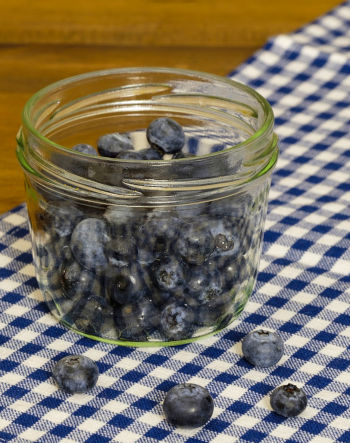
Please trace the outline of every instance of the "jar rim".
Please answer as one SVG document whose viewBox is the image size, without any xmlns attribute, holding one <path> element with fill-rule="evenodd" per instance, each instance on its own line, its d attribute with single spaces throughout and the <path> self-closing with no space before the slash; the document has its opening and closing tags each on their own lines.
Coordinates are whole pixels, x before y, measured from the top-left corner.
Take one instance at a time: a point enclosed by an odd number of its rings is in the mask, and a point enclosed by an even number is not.
<svg viewBox="0 0 350 443">
<path fill-rule="evenodd" d="M 249 86 L 226 77 L 194 70 L 181 69 L 177 68 L 153 67 L 133 67 L 131 68 L 119 68 L 93 71 L 65 78 L 50 84 L 38 91 L 28 99 L 22 112 L 22 124 L 32 135 L 47 144 L 57 149 L 72 152 L 70 149 L 51 140 L 35 128 L 31 121 L 30 114 L 31 107 L 41 98 L 57 88 L 61 88 L 72 83 L 77 82 L 95 77 L 101 77 L 116 74 L 134 74 L 139 72 L 148 73 L 169 73 L 187 75 L 191 75 L 208 80 L 214 80 L 223 84 L 226 84 L 242 91 L 256 99 L 261 106 L 263 111 L 263 119 L 257 130 L 249 137 L 238 143 L 221 151 L 203 154 L 191 158 L 191 162 L 200 161 L 207 158 L 220 157 L 226 154 L 230 151 L 238 151 L 248 145 L 258 140 L 271 130 L 274 122 L 274 116 L 273 111 L 268 101 L 259 93 Z M 104 158 L 104 161 L 131 164 L 139 163 L 141 160 L 110 158 Z M 142 160 L 142 165 L 164 163 L 164 160 Z M 174 158 L 166 161 L 171 163 L 186 162 L 189 158 Z M 86 156 L 86 154 L 74 151 L 74 155 L 81 156 Z"/>
</svg>

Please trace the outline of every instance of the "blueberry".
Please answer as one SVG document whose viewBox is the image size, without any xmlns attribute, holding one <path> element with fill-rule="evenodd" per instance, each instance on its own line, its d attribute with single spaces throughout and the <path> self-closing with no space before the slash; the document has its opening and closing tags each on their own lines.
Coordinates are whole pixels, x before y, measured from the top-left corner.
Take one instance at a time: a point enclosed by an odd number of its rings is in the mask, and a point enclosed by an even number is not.
<svg viewBox="0 0 350 443">
<path fill-rule="evenodd" d="M 115 132 L 117 133 L 107 134 L 102 136 L 98 139 L 97 146 L 98 151 L 101 156 L 114 158 L 118 156 L 122 152 L 132 150 L 134 149 L 132 142 L 128 134 L 122 134 Z"/>
<path fill-rule="evenodd" d="M 151 147 L 149 148 L 148 148 L 138 151 L 141 155 L 143 160 L 161 160 L 163 157 L 162 153 L 158 150 Z"/>
<path fill-rule="evenodd" d="M 88 144 L 78 144 L 74 146 L 73 146 L 72 150 L 78 152 L 90 155 L 97 156 L 97 153 L 94 147 Z"/>
<path fill-rule="evenodd" d="M 73 232 L 70 244 L 72 252 L 75 258 L 81 265 L 83 267 L 87 269 L 98 273 L 105 269 L 107 262 L 105 251 L 105 245 L 109 239 L 106 223 L 102 220 L 94 218 L 88 218 L 78 223 Z"/>
<path fill-rule="evenodd" d="M 92 293 L 97 294 L 102 293 L 101 288 L 101 284 L 94 274 L 85 269 L 80 266 L 80 264 L 73 260 L 68 260 L 63 264 L 61 272 L 61 280 L 63 288 L 65 292 L 68 297 L 72 297 L 78 294 L 90 294 Z"/>
<path fill-rule="evenodd" d="M 53 377 L 59 387 L 70 394 L 79 393 L 85 393 L 96 385 L 99 373 L 97 365 L 88 357 L 77 355 L 70 356 L 67 356 L 58 361 L 53 370 Z"/>
<path fill-rule="evenodd" d="M 207 228 L 205 224 L 194 223 L 183 226 L 182 235 L 178 239 L 174 247 L 178 254 L 189 264 L 200 265 L 204 263 L 214 250 L 215 244 L 213 236 Z"/>
<path fill-rule="evenodd" d="M 291 384 L 280 386 L 273 391 L 270 397 L 270 401 L 272 409 L 277 413 L 285 417 L 294 417 L 300 414 L 306 408 L 307 404 L 307 397 L 304 391 Z"/>
<path fill-rule="evenodd" d="M 147 129 L 146 135 L 149 142 L 151 146 L 154 146 L 162 150 L 166 153 L 175 153 L 179 151 L 183 148 L 185 141 L 185 135 L 183 130 L 180 124 L 170 118 L 164 117 L 166 118 L 159 118 L 151 122 Z"/>
<path fill-rule="evenodd" d="M 275 365 L 281 358 L 283 354 L 284 348 L 283 342 L 281 338 L 277 333 L 264 330 L 251 331 L 247 336 L 245 336 L 242 342 L 242 349 L 244 357 L 253 365 L 259 367 L 269 367 Z"/>
<path fill-rule="evenodd" d="M 238 255 L 243 253 L 241 246 L 240 233 L 235 225 L 226 226 L 222 221 L 214 219 L 215 220 L 211 220 L 209 225 L 211 234 L 214 238 L 215 249 L 213 255 L 216 256 L 229 256 L 232 258 Z"/>
<path fill-rule="evenodd" d="M 132 207 L 119 207 L 111 206 L 106 209 L 103 215 L 104 218 L 107 222 L 109 235 L 113 238 L 121 236 L 134 237 L 137 226 L 142 226 L 144 223 L 144 215 L 142 211 Z"/>
<path fill-rule="evenodd" d="M 187 282 L 186 295 L 185 301 L 196 313 L 195 322 L 200 326 L 212 326 L 222 318 L 232 304 L 232 297 L 229 292 L 225 292 L 222 277 L 216 270 L 211 270 L 208 265 L 201 265 L 203 266 L 192 267 L 190 270 L 190 276 Z"/>
<path fill-rule="evenodd" d="M 164 308 L 161 314 L 160 323 L 162 331 L 165 336 L 168 340 L 180 340 L 190 338 L 192 334 L 193 330 L 194 314 L 193 310 L 189 307 L 184 305 L 180 305 L 176 303 L 171 303 Z"/>
<path fill-rule="evenodd" d="M 109 318 L 113 319 L 113 311 L 104 298 L 93 294 L 88 296 L 84 295 L 77 301 L 73 307 L 63 318 L 63 320 L 70 324 L 75 326 L 78 331 L 93 335 L 101 335 L 101 329 L 105 321 Z"/>
<path fill-rule="evenodd" d="M 137 240 L 139 259 L 141 262 L 148 263 L 152 262 L 161 255 L 169 253 L 172 245 L 180 234 L 181 228 L 179 219 L 172 214 L 153 211 L 147 217 L 144 223 L 139 224 L 135 234 Z"/>
<path fill-rule="evenodd" d="M 153 263 L 152 268 L 154 273 L 154 277 L 156 284 L 158 288 L 164 291 L 172 293 L 181 291 L 184 285 L 185 280 L 183 267 L 179 260 L 177 260 L 173 257 L 167 256 L 162 256 L 157 261 Z"/>
<path fill-rule="evenodd" d="M 106 250 L 107 257 L 110 264 L 116 267 L 125 266 L 129 263 L 136 260 L 137 254 L 137 250 L 135 238 L 129 235 L 115 237 L 117 238 L 108 243 Z"/>
<path fill-rule="evenodd" d="M 124 152 L 120 152 L 117 156 L 118 159 L 137 160 L 143 160 L 145 159 L 143 153 L 142 155 L 141 151 L 122 151 Z"/>
<path fill-rule="evenodd" d="M 136 262 L 123 266 L 112 266 L 108 268 L 105 274 L 106 276 L 106 282 L 108 297 L 114 305 L 115 304 L 122 305 L 136 302 L 143 297 L 147 297 L 149 294 L 149 288 L 145 281 L 146 271 Z"/>
<path fill-rule="evenodd" d="M 57 201 L 53 202 L 42 202 L 42 210 L 37 213 L 37 219 L 39 226 L 53 238 L 53 239 L 69 237 L 71 234 L 75 226 L 83 217 L 82 212 L 76 208 L 70 203 L 63 201 Z"/>
<path fill-rule="evenodd" d="M 170 303 L 174 295 L 171 292 L 163 291 L 155 287 L 153 287 L 151 292 L 151 296 L 153 303 L 157 306 L 162 307 Z"/>
<path fill-rule="evenodd" d="M 223 279 L 226 290 L 230 290 L 245 282 L 249 275 L 250 268 L 248 264 L 247 259 L 243 256 L 239 255 L 238 257 L 232 257 L 228 256 L 216 257 L 216 265 Z"/>
<path fill-rule="evenodd" d="M 124 339 L 136 341 L 143 341 L 147 340 L 147 334 L 159 326 L 160 318 L 160 314 L 158 308 L 155 307 L 150 299 L 146 298 L 142 298 L 139 302 L 125 305 L 121 307 L 116 307 L 114 316 L 117 327 L 121 332 L 120 337 Z"/>
<path fill-rule="evenodd" d="M 164 413 L 168 421 L 173 425 L 194 428 L 202 426 L 208 422 L 212 415 L 214 407 L 213 400 L 207 389 L 195 384 L 189 383 L 183 383 L 173 387 L 167 394 L 164 401 L 163 406 Z"/>
</svg>

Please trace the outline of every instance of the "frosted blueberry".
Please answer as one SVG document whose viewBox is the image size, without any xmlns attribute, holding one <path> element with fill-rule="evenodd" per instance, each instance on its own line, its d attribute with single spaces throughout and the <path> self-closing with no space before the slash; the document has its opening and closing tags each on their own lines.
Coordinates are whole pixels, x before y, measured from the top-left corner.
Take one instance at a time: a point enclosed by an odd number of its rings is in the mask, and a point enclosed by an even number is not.
<svg viewBox="0 0 350 443">
<path fill-rule="evenodd" d="M 162 153 L 158 150 L 151 147 L 152 148 L 148 148 L 138 151 L 141 155 L 144 160 L 161 160 L 162 158 Z"/>
<path fill-rule="evenodd" d="M 183 383 L 173 387 L 167 394 L 164 401 L 163 406 L 164 413 L 168 421 L 175 426 L 189 427 L 194 428 L 202 426 L 209 421 L 212 415 L 214 407 L 213 400 L 207 389 L 195 384 L 189 383 Z"/>
<path fill-rule="evenodd" d="M 294 417 L 298 415 L 306 408 L 307 404 L 307 398 L 305 392 L 301 389 L 292 384 L 289 384 L 278 387 L 272 393 L 270 397 L 270 401 L 272 409 L 277 413 L 285 417 Z"/>
<path fill-rule="evenodd" d="M 117 328 L 121 331 L 121 338 L 129 340 L 139 341 L 147 339 L 147 334 L 159 325 L 160 318 L 159 315 L 159 311 L 148 298 L 143 298 L 138 302 L 125 305 L 120 307 L 116 307 L 114 316 Z"/>
<path fill-rule="evenodd" d="M 159 289 L 169 292 L 175 292 L 182 288 L 184 284 L 184 274 L 183 267 L 179 261 L 172 257 L 168 256 L 163 256 L 153 264 L 154 275 L 156 283 Z"/>
<path fill-rule="evenodd" d="M 80 265 L 85 268 L 95 272 L 100 272 L 107 266 L 107 260 L 105 252 L 105 245 L 109 239 L 106 223 L 102 220 L 94 218 L 88 218 L 79 222 L 73 231 L 70 244 L 72 252 L 75 258 Z"/>
<path fill-rule="evenodd" d="M 213 251 L 215 246 L 214 239 L 212 235 L 205 225 L 195 223 L 193 224 L 185 225 L 182 232 L 182 235 L 178 238 L 174 247 L 179 254 L 188 264 L 199 265 L 203 264 Z"/>
<path fill-rule="evenodd" d="M 42 211 L 38 212 L 37 218 L 39 226 L 43 227 L 44 231 L 48 233 L 52 237 L 56 239 L 59 238 L 65 238 L 70 236 L 76 224 L 81 220 L 83 216 L 82 212 L 70 203 L 63 201 L 58 201 L 56 202 L 48 202 L 42 203 Z"/>
<path fill-rule="evenodd" d="M 283 342 L 281 338 L 277 333 L 264 330 L 257 330 L 249 333 L 242 341 L 242 349 L 244 357 L 253 365 L 259 367 L 269 367 L 275 365 L 281 358 L 283 354 L 284 348 Z"/>
<path fill-rule="evenodd" d="M 122 152 L 132 150 L 134 149 L 132 142 L 128 134 L 121 134 L 116 132 L 116 133 L 107 134 L 102 136 L 98 139 L 97 146 L 98 151 L 101 156 L 114 158 L 118 156 Z"/>
<path fill-rule="evenodd" d="M 166 117 L 164 117 L 153 120 L 147 129 L 146 135 L 149 142 L 151 146 L 154 146 L 162 150 L 166 153 L 175 153 L 179 151 L 183 148 L 185 141 L 185 135 L 181 125 L 174 120 Z"/>
<path fill-rule="evenodd" d="M 114 267 L 114 266 L 109 267 L 105 273 L 108 296 L 112 303 L 122 305 L 132 303 L 134 303 L 142 298 L 149 295 L 149 289 L 144 280 L 146 273 L 138 263 L 131 263 L 127 265 Z"/>
<path fill-rule="evenodd" d="M 67 356 L 58 361 L 54 368 L 52 373 L 54 379 L 60 388 L 71 394 L 78 393 L 84 393 L 93 388 L 96 384 L 99 373 L 97 365 L 88 357 L 76 355 Z"/>
<path fill-rule="evenodd" d="M 194 314 L 191 308 L 184 305 L 180 305 L 176 303 L 171 303 L 164 308 L 161 314 L 160 323 L 163 333 L 168 340 L 181 340 L 187 338 L 191 336 L 193 330 Z"/>
</svg>

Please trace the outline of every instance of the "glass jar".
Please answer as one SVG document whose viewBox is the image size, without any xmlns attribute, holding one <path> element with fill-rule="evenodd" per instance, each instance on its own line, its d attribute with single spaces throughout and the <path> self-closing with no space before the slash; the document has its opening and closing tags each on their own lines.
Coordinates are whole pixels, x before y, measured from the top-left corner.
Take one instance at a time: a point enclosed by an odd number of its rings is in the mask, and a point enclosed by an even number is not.
<svg viewBox="0 0 350 443">
<path fill-rule="evenodd" d="M 198 72 L 161 68 L 136 68 L 93 72 L 62 80 L 39 91 L 25 105 L 22 125 L 17 138 L 17 155 L 24 172 L 35 268 L 40 288 L 51 311 L 61 323 L 84 336 L 117 344 L 144 346 L 183 344 L 223 329 L 235 319 L 243 309 L 254 287 L 259 262 L 271 172 L 278 157 L 277 138 L 273 132 L 274 120 L 272 111 L 267 101 L 251 88 L 224 78 Z M 100 135 L 117 132 L 129 134 L 136 150 L 147 148 L 146 129 L 152 120 L 166 116 L 177 121 L 185 131 L 185 145 L 180 156 L 167 155 L 161 160 L 120 159 L 89 155 L 71 149 L 77 143 L 95 144 Z"/>
</svg>

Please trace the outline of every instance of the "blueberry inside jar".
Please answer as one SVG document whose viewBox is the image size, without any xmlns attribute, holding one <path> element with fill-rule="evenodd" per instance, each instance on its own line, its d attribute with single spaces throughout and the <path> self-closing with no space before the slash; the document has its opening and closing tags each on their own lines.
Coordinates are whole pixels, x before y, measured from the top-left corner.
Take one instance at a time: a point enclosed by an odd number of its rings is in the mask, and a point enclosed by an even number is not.
<svg viewBox="0 0 350 443">
<path fill-rule="evenodd" d="M 271 173 L 278 157 L 277 139 L 273 131 L 274 120 L 272 111 L 266 100 L 249 87 L 223 78 L 203 73 L 165 68 L 135 68 L 94 72 L 66 79 L 51 85 L 35 94 L 25 105 L 22 125 L 17 138 L 17 155 L 24 172 L 34 261 L 38 283 L 49 309 L 62 324 L 83 335 L 112 343 L 137 346 L 173 345 L 191 342 L 228 326 L 242 311 L 254 288 L 261 252 L 261 245 Z"/>
</svg>

